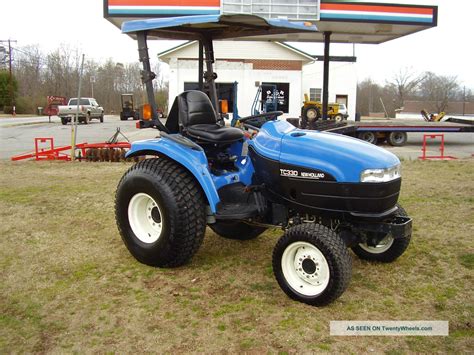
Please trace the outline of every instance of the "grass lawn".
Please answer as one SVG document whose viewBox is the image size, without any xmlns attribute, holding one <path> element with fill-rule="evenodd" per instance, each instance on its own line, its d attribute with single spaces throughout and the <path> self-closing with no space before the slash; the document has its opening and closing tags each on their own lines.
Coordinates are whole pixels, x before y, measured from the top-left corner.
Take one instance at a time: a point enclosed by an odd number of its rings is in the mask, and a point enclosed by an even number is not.
<svg viewBox="0 0 474 355">
<path fill-rule="evenodd" d="M 358 260 L 353 254 L 353 277 L 349 288 L 335 303 L 323 308 L 315 308 L 290 300 L 280 289 L 272 274 L 271 252 L 281 231 L 270 231 L 255 240 L 244 242 L 222 239 L 209 230 L 199 251 L 187 266 L 176 269 L 159 269 L 142 265 L 132 258 L 121 241 L 114 220 L 114 191 L 129 163 L 0 162 L 0 353 L 63 352 L 220 352 L 340 352 L 357 354 L 369 352 L 393 354 L 420 352 L 454 353 L 471 352 L 474 347 L 473 325 L 474 211 L 474 159 L 461 161 L 441 162 L 403 161 L 404 181 L 400 201 L 414 220 L 414 232 L 411 246 L 401 258 L 392 264 L 374 264 Z M 450 337 L 330 337 L 329 320 L 450 320 Z"/>
</svg>

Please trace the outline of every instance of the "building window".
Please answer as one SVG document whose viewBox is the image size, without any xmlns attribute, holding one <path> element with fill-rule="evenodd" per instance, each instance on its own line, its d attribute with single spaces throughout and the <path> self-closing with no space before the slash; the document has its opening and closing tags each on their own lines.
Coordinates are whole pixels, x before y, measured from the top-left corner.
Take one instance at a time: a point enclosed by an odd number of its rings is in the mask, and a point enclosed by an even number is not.
<svg viewBox="0 0 474 355">
<path fill-rule="evenodd" d="M 310 101 L 322 102 L 321 94 L 322 96 L 322 89 L 318 88 L 310 88 Z"/>
<path fill-rule="evenodd" d="M 289 105 L 290 83 L 271 83 L 263 82 L 262 85 L 261 110 L 263 111 L 265 105 L 268 111 L 282 111 L 285 113 L 289 113 Z M 272 103 L 276 102 L 276 107 L 273 107 Z M 274 94 L 277 96 L 275 101 Z"/>
</svg>

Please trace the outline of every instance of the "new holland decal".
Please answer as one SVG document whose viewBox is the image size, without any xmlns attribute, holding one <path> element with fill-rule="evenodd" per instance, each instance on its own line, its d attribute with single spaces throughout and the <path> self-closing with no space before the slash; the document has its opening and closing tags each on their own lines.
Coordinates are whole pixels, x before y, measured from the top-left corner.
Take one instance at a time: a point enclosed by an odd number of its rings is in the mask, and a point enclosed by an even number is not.
<svg viewBox="0 0 474 355">
<path fill-rule="evenodd" d="M 325 173 L 321 172 L 307 172 L 295 170 L 287 169 L 280 169 L 280 176 L 296 178 L 309 179 L 318 180 L 325 179 L 326 177 Z"/>
</svg>

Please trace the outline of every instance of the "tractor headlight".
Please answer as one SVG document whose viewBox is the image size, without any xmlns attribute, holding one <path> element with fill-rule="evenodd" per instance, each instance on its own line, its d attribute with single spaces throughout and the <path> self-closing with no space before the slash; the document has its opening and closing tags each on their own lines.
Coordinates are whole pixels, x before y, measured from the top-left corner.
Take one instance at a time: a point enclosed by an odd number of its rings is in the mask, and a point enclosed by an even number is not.
<svg viewBox="0 0 474 355">
<path fill-rule="evenodd" d="M 360 178 L 360 182 L 375 182 L 375 183 L 392 181 L 401 177 L 401 166 L 399 163 L 398 165 L 385 169 L 369 169 L 362 171 Z"/>
</svg>

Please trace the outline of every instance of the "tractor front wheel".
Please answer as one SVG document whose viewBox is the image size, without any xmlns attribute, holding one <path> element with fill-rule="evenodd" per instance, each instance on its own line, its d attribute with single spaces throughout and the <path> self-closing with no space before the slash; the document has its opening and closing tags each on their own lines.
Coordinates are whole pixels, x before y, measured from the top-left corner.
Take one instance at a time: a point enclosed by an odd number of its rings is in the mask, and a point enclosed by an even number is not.
<svg viewBox="0 0 474 355">
<path fill-rule="evenodd" d="M 317 224 L 300 224 L 288 229 L 276 244 L 273 253 L 273 268 L 274 274 L 282 290 L 291 298 L 304 303 L 316 306 L 323 306 L 329 304 L 340 296 L 348 286 L 351 278 L 352 268 L 352 262 L 351 257 L 343 240 L 335 233 L 323 225 Z"/>
<path fill-rule="evenodd" d="M 197 182 L 184 168 L 173 161 L 163 158 L 156 159 L 146 159 L 138 163 L 128 170 L 119 183 L 116 194 L 115 207 L 116 222 L 123 241 L 130 252 L 137 260 L 147 265 L 163 267 L 176 267 L 187 263 L 198 249 L 202 242 L 205 233 L 206 221 L 205 205 L 203 193 Z"/>
<path fill-rule="evenodd" d="M 388 263 L 388 262 L 392 262 L 404 253 L 410 244 L 411 234 L 404 238 L 395 239 L 389 234 L 385 234 L 378 244 L 374 246 L 369 245 L 366 243 L 361 243 L 352 247 L 353 252 L 360 258 L 365 260 Z M 408 215 L 404 209 L 399 205 L 397 205 L 398 209 L 396 215 L 398 216 L 407 217 Z"/>
<path fill-rule="evenodd" d="M 236 221 L 238 222 L 217 222 L 208 226 L 217 234 L 222 237 L 230 239 L 241 240 L 250 240 L 256 238 L 267 229 L 263 227 L 253 226 L 242 222 Z"/>
</svg>

